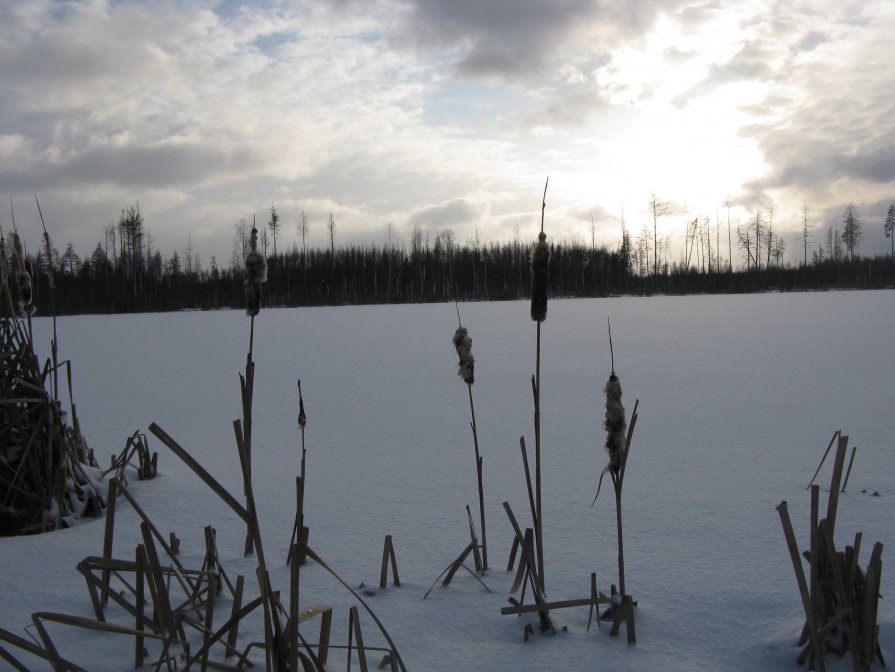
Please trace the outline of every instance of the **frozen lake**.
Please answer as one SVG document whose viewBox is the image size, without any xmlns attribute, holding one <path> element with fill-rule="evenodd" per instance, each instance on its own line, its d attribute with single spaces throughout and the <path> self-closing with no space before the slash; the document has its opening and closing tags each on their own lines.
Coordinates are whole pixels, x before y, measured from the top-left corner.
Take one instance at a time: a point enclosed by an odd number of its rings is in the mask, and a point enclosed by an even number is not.
<svg viewBox="0 0 895 672">
<path fill-rule="evenodd" d="M 514 576 L 505 569 L 513 534 L 500 503 L 509 500 L 522 525 L 530 525 L 518 437 L 534 448 L 530 378 L 535 367 L 535 330 L 526 302 L 461 304 L 476 360 L 475 405 L 484 470 L 490 564 L 487 592 L 465 572 L 423 600 L 423 593 L 468 542 L 465 504 L 476 511 L 477 495 L 467 389 L 457 374 L 451 339 L 458 319 L 453 304 L 264 310 L 255 321 L 254 483 L 275 588 L 289 589 L 284 561 L 294 514 L 294 478 L 298 469 L 297 378 L 301 379 L 307 413 L 308 478 L 306 516 L 311 546 L 351 584 L 377 585 L 384 535 L 393 535 L 402 585 L 369 598 L 411 670 L 622 669 L 791 670 L 804 614 L 775 506 L 787 499 L 801 547 L 807 546 L 809 498 L 805 488 L 835 430 L 848 434 L 859 449 L 847 490 L 840 501 L 836 541 L 843 546 L 859 530 L 864 532 L 863 566 L 874 540 L 885 544 L 880 617 L 884 656 L 895 660 L 895 607 L 886 562 L 895 545 L 895 420 L 891 397 L 895 383 L 895 291 L 551 301 L 542 331 L 541 384 L 546 584 L 550 600 L 586 597 L 594 570 L 601 590 L 616 582 L 615 518 L 610 486 L 589 509 L 604 464 L 603 388 L 611 366 L 606 321 L 611 318 L 616 367 L 628 412 L 641 400 L 624 490 L 626 584 L 638 603 L 636 647 L 608 635 L 608 627 L 586 633 L 587 608 L 555 612 L 555 621 L 569 631 L 522 642 L 523 626 L 537 619 L 500 616 Z M 240 499 L 242 490 L 231 421 L 240 416 L 238 377 L 248 348 L 249 318 L 238 311 L 59 318 L 60 356 L 73 360 L 75 401 L 84 434 L 103 466 L 133 432 L 156 421 Z M 102 550 L 102 524 L 89 524 L 41 537 L 0 540 L 0 627 L 20 633 L 34 610 L 52 610 L 90 616 L 89 597 L 74 564 Z M 204 525 L 215 525 L 225 570 L 232 576 L 253 571 L 253 559 L 242 559 L 243 526 L 168 449 L 150 435 L 150 448 L 160 453 L 160 478 L 133 486 L 141 502 L 162 531 L 176 530 L 187 558 L 202 558 Z M 62 653 L 92 669 L 131 669 L 131 643 L 121 637 L 70 635 Z M 302 604 L 326 602 L 336 607 L 333 638 L 344 645 L 350 599 L 319 567 L 302 572 Z M 139 532 L 122 504 L 115 542 L 131 554 Z M 35 342 L 43 358 L 49 352 L 50 320 L 35 320 Z M 829 459 L 818 480 L 826 489 L 832 465 Z"/>
</svg>

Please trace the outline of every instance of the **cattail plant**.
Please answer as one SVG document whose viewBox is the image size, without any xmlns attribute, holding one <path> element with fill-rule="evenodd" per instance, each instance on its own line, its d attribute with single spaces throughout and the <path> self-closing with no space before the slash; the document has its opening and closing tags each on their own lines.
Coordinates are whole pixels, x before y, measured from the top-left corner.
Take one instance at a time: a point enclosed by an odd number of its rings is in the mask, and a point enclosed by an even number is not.
<svg viewBox="0 0 895 672">
<path fill-rule="evenodd" d="M 534 247 L 531 254 L 531 319 L 536 322 L 536 373 L 532 380 L 534 403 L 535 455 L 535 495 L 534 530 L 540 589 L 545 593 L 542 504 L 541 475 L 540 398 L 541 325 L 546 319 L 549 282 L 549 270 L 550 252 L 546 242 L 546 235 L 544 231 L 544 218 L 546 206 L 546 194 L 549 182 L 547 177 L 542 200 L 541 225 L 537 243 Z"/>
<path fill-rule="evenodd" d="M 636 423 L 639 400 L 636 402 L 632 413 L 630 426 L 627 425 L 624 407 L 621 402 L 622 392 L 620 381 L 614 369 L 614 353 L 611 334 L 611 323 L 609 323 L 609 338 L 611 358 L 611 372 L 604 389 L 606 399 L 605 404 L 604 428 L 606 432 L 605 449 L 608 456 L 608 464 L 601 473 L 593 505 L 598 497 L 604 476 L 608 472 L 613 484 L 615 495 L 618 551 L 619 589 L 622 599 L 626 594 L 625 585 L 623 533 L 621 500 L 626 464 L 632 433 Z"/>
<path fill-rule="evenodd" d="M 258 232 L 254 224 L 250 237 L 250 249 L 245 258 L 245 268 L 246 276 L 244 282 L 246 301 L 246 313 L 251 317 L 258 315 L 261 307 L 262 291 L 261 285 L 267 281 L 267 263 L 263 256 L 257 249 Z"/>
<path fill-rule="evenodd" d="M 244 284 L 246 299 L 246 314 L 251 317 L 250 327 L 249 350 L 247 354 L 245 376 L 240 376 L 243 411 L 243 440 L 245 451 L 246 466 L 249 471 L 248 477 L 250 480 L 251 462 L 253 385 L 254 377 L 253 349 L 255 316 L 260 312 L 262 293 L 261 285 L 267 280 L 267 265 L 263 255 L 257 249 L 258 232 L 253 220 L 253 227 L 250 238 L 250 249 L 245 258 L 245 276 Z M 252 530 L 248 530 L 245 545 L 245 554 L 248 555 L 252 552 L 254 545 Z"/>
<path fill-rule="evenodd" d="M 475 359 L 471 350 L 472 340 L 466 328 L 462 326 L 459 309 L 456 305 L 459 325 L 453 337 L 453 343 L 459 359 L 458 364 L 458 374 L 467 385 L 468 391 L 471 415 L 471 427 L 474 445 L 478 487 L 481 532 L 482 568 L 483 572 L 488 569 L 486 527 L 483 488 L 483 459 L 480 454 L 477 436 L 477 429 L 472 390 L 474 382 L 474 369 Z"/>
</svg>

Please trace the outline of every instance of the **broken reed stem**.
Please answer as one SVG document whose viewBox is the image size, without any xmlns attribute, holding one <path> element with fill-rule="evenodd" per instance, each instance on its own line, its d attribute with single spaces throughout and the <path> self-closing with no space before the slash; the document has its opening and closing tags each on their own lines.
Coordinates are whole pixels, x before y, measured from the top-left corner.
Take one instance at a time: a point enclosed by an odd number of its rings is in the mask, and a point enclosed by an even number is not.
<svg viewBox="0 0 895 672">
<path fill-rule="evenodd" d="M 260 526 L 256 509 L 245 429 L 237 419 L 233 424 L 241 465 L 246 496 L 247 523 L 248 531 L 257 555 L 257 576 L 261 593 L 265 607 L 265 633 L 268 638 L 266 647 L 270 653 L 274 648 L 274 642 L 279 641 L 282 633 L 273 598 L 272 591 L 261 539 Z"/>
<path fill-rule="evenodd" d="M 626 596 L 625 582 L 624 559 L 623 529 L 622 518 L 622 487 L 623 481 L 613 470 L 611 474 L 614 487 L 616 503 L 617 536 L 618 550 L 619 582 L 619 589 L 622 596 Z"/>
<path fill-rule="evenodd" d="M 479 502 L 481 534 L 482 560 L 483 571 L 488 570 L 486 528 L 485 515 L 483 481 L 483 462 L 480 454 L 477 436 L 477 429 L 474 405 L 472 393 L 472 384 L 467 382 L 469 397 L 471 416 L 471 427 L 473 436 L 476 466 Z"/>
</svg>

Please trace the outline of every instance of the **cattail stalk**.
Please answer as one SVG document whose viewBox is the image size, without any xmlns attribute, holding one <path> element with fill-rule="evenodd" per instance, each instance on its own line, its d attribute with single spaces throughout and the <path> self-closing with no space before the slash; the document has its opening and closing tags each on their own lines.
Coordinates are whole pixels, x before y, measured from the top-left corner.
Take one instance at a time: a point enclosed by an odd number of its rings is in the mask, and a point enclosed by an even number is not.
<svg viewBox="0 0 895 672">
<path fill-rule="evenodd" d="M 545 582 L 541 472 L 541 441 L 540 404 L 541 382 L 540 372 L 541 366 L 541 324 L 546 318 L 549 281 L 549 263 L 550 255 L 544 231 L 544 224 L 546 204 L 546 195 L 549 182 L 549 176 L 545 182 L 542 200 L 541 225 L 537 244 L 532 253 L 531 265 L 532 281 L 532 303 L 531 316 L 536 322 L 536 369 L 533 394 L 535 411 L 534 415 L 535 437 L 535 481 L 537 518 L 534 522 L 535 526 L 537 559 L 541 592 L 546 593 Z"/>
<path fill-rule="evenodd" d="M 243 410 L 243 439 L 246 456 L 247 479 L 251 478 L 252 414 L 254 373 L 253 350 L 255 316 L 260 312 L 262 293 L 261 285 L 267 280 L 267 265 L 263 255 L 257 249 L 257 241 L 258 233 L 253 220 L 253 227 L 250 238 L 250 249 L 245 258 L 245 268 L 246 276 L 244 282 L 246 298 L 246 312 L 251 317 L 250 330 L 249 349 L 246 360 L 245 376 L 240 375 Z M 252 554 L 255 543 L 250 529 L 248 529 L 245 544 L 245 555 Z M 250 492 L 246 492 L 247 498 Z"/>
<path fill-rule="evenodd" d="M 635 405 L 632 413 L 630 425 L 626 422 L 624 407 L 621 402 L 622 392 L 619 378 L 614 369 L 614 351 L 612 346 L 611 323 L 608 323 L 611 358 L 611 373 L 604 389 L 606 397 L 605 407 L 604 428 L 607 432 L 605 446 L 609 461 L 601 476 L 594 502 L 598 496 L 603 477 L 608 470 L 614 488 L 616 511 L 619 582 L 619 590 L 622 597 L 626 596 L 624 561 L 623 526 L 622 517 L 622 494 L 626 464 L 634 427 L 636 423 L 639 400 L 635 401 Z"/>
<path fill-rule="evenodd" d="M 52 318 L 53 332 L 53 338 L 51 344 L 51 353 L 53 365 L 53 397 L 58 399 L 58 346 L 57 319 L 54 269 L 51 240 L 50 240 L 37 196 L 35 193 L 35 200 L 40 217 L 43 229 L 43 235 L 47 265 L 48 286 L 50 291 L 50 305 Z"/>
<path fill-rule="evenodd" d="M 458 322 L 460 325 L 453 336 L 453 342 L 459 358 L 458 373 L 467 385 L 471 416 L 471 421 L 470 425 L 473 437 L 476 466 L 481 530 L 482 567 L 483 571 L 488 570 L 486 524 L 484 503 L 483 474 L 483 459 L 480 454 L 477 435 L 477 428 L 472 389 L 474 382 L 474 367 L 475 359 L 471 351 L 471 345 L 472 339 L 460 321 L 459 308 L 457 307 Z"/>
<path fill-rule="evenodd" d="M 305 428 L 307 421 L 302 397 L 300 380 L 298 380 L 299 410 L 297 421 L 301 437 L 301 453 L 300 474 L 296 481 L 296 493 L 297 501 L 296 516 L 292 542 L 290 544 L 290 591 L 289 614 L 289 670 L 298 670 L 298 649 L 300 636 L 298 630 L 300 587 L 300 567 L 304 561 L 305 555 L 303 531 L 304 509 L 304 498 L 306 475 L 305 466 L 306 462 L 305 433 Z"/>
</svg>

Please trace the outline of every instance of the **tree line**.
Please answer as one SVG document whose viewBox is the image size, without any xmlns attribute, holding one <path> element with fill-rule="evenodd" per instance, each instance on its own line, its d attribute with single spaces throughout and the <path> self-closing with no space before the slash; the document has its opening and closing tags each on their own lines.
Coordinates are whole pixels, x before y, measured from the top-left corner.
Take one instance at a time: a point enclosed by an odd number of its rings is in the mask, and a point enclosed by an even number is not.
<svg viewBox="0 0 895 672">
<path fill-rule="evenodd" d="M 891 206 L 883 229 L 893 242 L 892 255 L 860 257 L 861 224 L 857 209 L 850 203 L 843 216 L 843 231 L 829 229 L 822 243 L 808 247 L 808 218 L 805 212 L 802 262 L 794 265 L 783 261 L 784 240 L 774 230 L 773 211 L 757 213 L 749 225 L 734 227 L 720 219 L 713 226 L 707 218 L 688 219 L 684 249 L 678 258 L 672 258 L 669 236 L 658 236 L 657 220 L 665 214 L 664 203 L 652 196 L 653 228 L 645 225 L 636 238 L 624 227 L 619 243 L 611 248 L 581 241 L 550 241 L 550 294 L 556 297 L 600 297 L 621 295 L 813 290 L 835 288 L 879 288 L 895 286 L 895 205 Z M 261 227 L 258 244 L 268 263 L 268 279 L 264 287 L 264 306 L 294 306 L 518 299 L 528 296 L 530 280 L 529 255 L 533 241 L 482 242 L 478 231 L 461 245 L 450 228 L 431 234 L 416 226 L 411 233 L 409 246 L 393 244 L 390 233 L 383 245 L 336 245 L 336 222 L 331 214 L 326 223 L 328 247 L 307 247 L 309 225 L 303 213 L 296 228 L 300 242 L 281 250 L 282 224 L 275 207 L 271 207 L 269 221 Z M 141 312 L 243 308 L 244 259 L 249 247 L 250 226 L 243 219 L 235 225 L 230 263 L 222 266 L 214 257 L 204 266 L 191 246 L 165 257 L 155 245 L 137 205 L 123 209 L 117 222 L 110 223 L 91 254 L 81 258 L 70 243 L 62 251 L 43 243 L 35 254 L 25 254 L 24 265 L 29 270 L 39 313 L 49 314 L 51 302 L 57 314 Z M 6 282 L 14 284 L 11 240 L 4 245 Z"/>
</svg>

